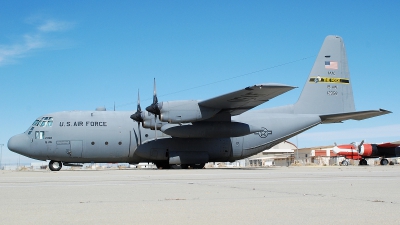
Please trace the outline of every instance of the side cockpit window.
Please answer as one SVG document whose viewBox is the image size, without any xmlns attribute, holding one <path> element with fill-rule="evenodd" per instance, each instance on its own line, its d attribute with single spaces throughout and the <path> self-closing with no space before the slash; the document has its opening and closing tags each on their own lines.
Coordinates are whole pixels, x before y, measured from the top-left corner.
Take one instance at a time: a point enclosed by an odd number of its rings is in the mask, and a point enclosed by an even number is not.
<svg viewBox="0 0 400 225">
<path fill-rule="evenodd" d="M 35 139 L 44 139 L 44 131 L 36 131 L 35 134 Z"/>
<path fill-rule="evenodd" d="M 35 120 L 33 124 L 31 125 L 34 126 L 38 126 L 38 125 L 40 121 L 39 120 Z"/>
</svg>

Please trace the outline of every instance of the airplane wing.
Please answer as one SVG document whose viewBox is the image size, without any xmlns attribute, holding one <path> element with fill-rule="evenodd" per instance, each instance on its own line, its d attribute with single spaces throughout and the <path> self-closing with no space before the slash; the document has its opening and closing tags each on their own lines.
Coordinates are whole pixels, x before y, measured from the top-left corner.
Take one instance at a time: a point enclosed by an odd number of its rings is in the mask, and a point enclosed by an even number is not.
<svg viewBox="0 0 400 225">
<path fill-rule="evenodd" d="M 396 141 L 391 143 L 396 144 L 400 145 L 400 141 Z"/>
<path fill-rule="evenodd" d="M 221 112 L 229 112 L 231 116 L 238 115 L 246 111 L 266 102 L 275 97 L 295 88 L 297 87 L 280 84 L 260 84 L 258 85 L 250 86 L 241 90 L 240 90 L 199 102 L 199 105 L 205 107 L 221 109 Z"/>
<path fill-rule="evenodd" d="M 384 144 L 380 144 L 376 145 L 379 147 L 386 148 L 393 148 L 399 146 L 400 144 L 390 143 L 382 143 Z"/>
<path fill-rule="evenodd" d="M 355 112 L 343 113 L 334 114 L 322 115 L 320 116 L 322 123 L 326 124 L 327 123 L 340 123 L 346 120 L 352 119 L 355 120 L 362 120 L 382 115 L 391 113 L 392 112 L 387 110 L 381 109 L 377 110 L 359 111 Z"/>
</svg>

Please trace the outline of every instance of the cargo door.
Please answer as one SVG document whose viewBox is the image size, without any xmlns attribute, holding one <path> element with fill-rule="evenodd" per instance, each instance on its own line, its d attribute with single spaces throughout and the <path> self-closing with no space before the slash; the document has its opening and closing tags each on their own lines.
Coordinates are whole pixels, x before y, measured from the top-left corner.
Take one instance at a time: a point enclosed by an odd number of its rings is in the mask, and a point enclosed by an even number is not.
<svg viewBox="0 0 400 225">
<path fill-rule="evenodd" d="M 72 154 L 70 142 L 69 140 L 64 140 L 60 141 L 57 141 L 56 144 L 56 155 L 59 156 L 63 157 L 64 156 L 70 156 L 70 158 Z M 50 155 L 52 155 L 52 153 L 50 152 L 47 153 Z M 51 151 L 51 149 L 48 149 L 48 151 Z"/>
</svg>

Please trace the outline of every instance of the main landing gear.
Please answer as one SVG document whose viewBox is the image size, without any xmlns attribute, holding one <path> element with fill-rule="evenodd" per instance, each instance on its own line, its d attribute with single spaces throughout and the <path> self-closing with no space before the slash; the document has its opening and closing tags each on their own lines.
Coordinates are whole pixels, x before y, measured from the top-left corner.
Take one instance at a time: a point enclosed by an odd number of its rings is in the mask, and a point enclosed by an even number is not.
<svg viewBox="0 0 400 225">
<path fill-rule="evenodd" d="M 363 159 L 362 158 L 359 162 L 359 165 L 368 165 L 368 164 L 367 160 Z M 344 159 L 341 163 L 342 166 L 348 166 L 349 165 L 349 161 L 345 160 Z"/>
<path fill-rule="evenodd" d="M 198 164 L 182 164 L 180 165 L 181 169 L 190 169 L 188 168 L 193 169 L 203 169 L 205 165 L 205 163 L 202 163 Z"/>
<path fill-rule="evenodd" d="M 388 165 L 389 163 L 389 161 L 387 159 L 383 158 L 382 160 L 381 158 L 380 165 Z"/>
<path fill-rule="evenodd" d="M 167 163 L 162 162 L 164 163 L 155 163 L 157 169 L 179 169 L 177 168 L 184 169 L 203 169 L 205 165 L 205 163 L 193 164 L 182 164 L 178 165 L 174 164 L 171 165 Z"/>
<path fill-rule="evenodd" d="M 56 161 L 52 160 L 49 162 L 49 169 L 52 171 L 59 171 L 62 167 L 62 163 L 60 161 Z"/>
<path fill-rule="evenodd" d="M 359 165 L 368 165 L 368 163 L 366 159 L 362 159 L 359 161 Z"/>
</svg>

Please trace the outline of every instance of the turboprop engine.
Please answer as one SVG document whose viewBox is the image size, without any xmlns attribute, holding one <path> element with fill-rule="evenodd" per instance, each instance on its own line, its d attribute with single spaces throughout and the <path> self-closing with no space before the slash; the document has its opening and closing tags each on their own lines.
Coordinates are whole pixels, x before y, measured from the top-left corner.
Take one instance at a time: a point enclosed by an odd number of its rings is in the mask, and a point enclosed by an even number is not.
<svg viewBox="0 0 400 225">
<path fill-rule="evenodd" d="M 154 129 L 160 130 L 163 125 L 167 123 L 163 123 L 160 121 L 156 121 L 156 119 L 154 115 L 150 113 L 146 112 L 142 112 L 143 121 L 142 123 L 142 127 L 144 128 L 148 128 L 152 130 L 156 130 Z"/>
<path fill-rule="evenodd" d="M 376 144 L 363 144 L 359 147 L 358 152 L 361 156 L 379 156 L 379 150 Z"/>
</svg>

